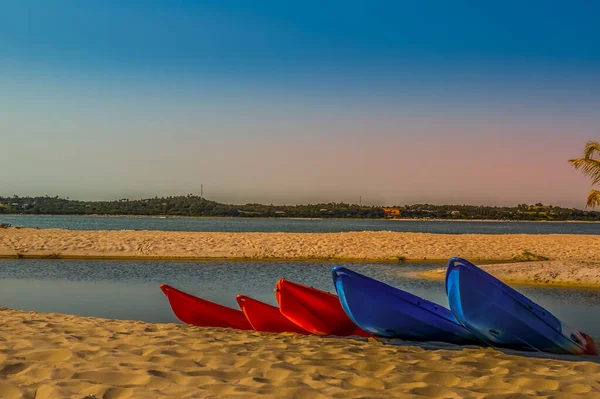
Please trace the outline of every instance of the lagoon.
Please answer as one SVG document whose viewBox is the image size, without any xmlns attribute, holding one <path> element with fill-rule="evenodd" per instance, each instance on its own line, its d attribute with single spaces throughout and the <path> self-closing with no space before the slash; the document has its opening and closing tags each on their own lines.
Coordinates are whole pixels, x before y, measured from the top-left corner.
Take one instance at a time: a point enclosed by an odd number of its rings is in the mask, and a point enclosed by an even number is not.
<svg viewBox="0 0 600 399">
<path fill-rule="evenodd" d="M 413 277 L 412 273 L 442 266 L 441 264 L 421 263 L 392 264 L 372 263 L 225 261 L 113 261 L 91 260 L 40 260 L 0 259 L 0 306 L 19 309 L 118 319 L 141 320 L 151 322 L 178 322 L 158 285 L 165 283 L 190 293 L 227 306 L 236 307 L 235 295 L 242 294 L 276 305 L 273 289 L 276 281 L 281 277 L 331 292 L 334 290 L 330 270 L 335 265 L 342 265 L 420 296 L 447 306 L 443 282 Z M 573 289 L 534 287 L 515 287 L 521 292 L 548 309 L 559 318 L 573 326 L 596 337 L 600 335 L 600 290 Z"/>
<path fill-rule="evenodd" d="M 440 221 L 361 219 L 296 219 L 274 218 L 224 218 L 158 217 L 104 216 L 68 216 L 0 215 L 0 223 L 8 223 L 14 226 L 38 228 L 54 228 L 76 230 L 149 230 L 199 232 L 274 232 L 323 233 L 360 231 L 384 231 L 453 234 L 600 234 L 600 223 L 582 222 L 514 222 L 492 221 Z"/>
</svg>

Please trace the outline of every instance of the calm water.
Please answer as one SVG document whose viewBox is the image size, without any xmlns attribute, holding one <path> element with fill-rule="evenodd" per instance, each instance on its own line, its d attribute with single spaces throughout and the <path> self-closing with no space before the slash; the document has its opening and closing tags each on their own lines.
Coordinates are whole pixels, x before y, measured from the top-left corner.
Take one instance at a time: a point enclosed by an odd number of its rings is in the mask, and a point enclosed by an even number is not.
<svg viewBox="0 0 600 399">
<path fill-rule="evenodd" d="M 336 264 L 324 262 L 238 262 L 214 261 L 192 262 L 59 260 L 0 260 L 0 306 L 26 310 L 63 313 L 119 319 L 132 319 L 153 322 L 177 322 L 159 286 L 163 282 L 193 294 L 228 306 L 237 307 L 235 295 L 244 294 L 272 304 L 276 304 L 273 290 L 275 282 L 282 277 L 333 292 L 330 270 Z M 595 336 L 600 336 L 600 291 L 590 290 L 547 288 L 517 288 L 522 292 L 566 322 Z M 345 266 L 433 301 L 447 305 L 443 282 L 411 278 L 407 273 L 442 266 L 442 264 L 380 264 L 352 263 Z"/>
<path fill-rule="evenodd" d="M 475 222 L 453 221 L 428 221 L 372 220 L 288 219 L 260 218 L 163 218 L 139 217 L 68 216 L 36 216 L 0 215 L 0 223 L 9 223 L 16 226 L 26 227 L 57 228 L 79 230 L 155 230 L 178 231 L 227 232 L 329 232 L 374 231 L 420 232 L 454 234 L 586 234 L 600 234 L 600 223 L 550 222 Z"/>
</svg>

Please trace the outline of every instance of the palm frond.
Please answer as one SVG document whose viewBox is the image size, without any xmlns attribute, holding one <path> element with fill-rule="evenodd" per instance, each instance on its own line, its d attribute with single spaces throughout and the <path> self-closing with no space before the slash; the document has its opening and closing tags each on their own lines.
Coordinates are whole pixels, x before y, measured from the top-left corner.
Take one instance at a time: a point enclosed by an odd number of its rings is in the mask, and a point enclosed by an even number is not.
<svg viewBox="0 0 600 399">
<path fill-rule="evenodd" d="M 593 185 L 600 183 L 600 159 L 582 158 L 568 160 L 576 169 L 582 170 L 583 174 L 587 176 L 591 177 Z"/>
<path fill-rule="evenodd" d="M 600 205 L 600 191 L 592 189 L 591 189 L 588 195 L 586 206 L 587 207 L 595 208 L 596 206 Z"/>
<path fill-rule="evenodd" d="M 584 157 L 589 159 L 593 158 L 594 154 L 597 153 L 600 155 L 600 143 L 595 141 L 588 141 L 585 148 L 584 153 Z"/>
</svg>

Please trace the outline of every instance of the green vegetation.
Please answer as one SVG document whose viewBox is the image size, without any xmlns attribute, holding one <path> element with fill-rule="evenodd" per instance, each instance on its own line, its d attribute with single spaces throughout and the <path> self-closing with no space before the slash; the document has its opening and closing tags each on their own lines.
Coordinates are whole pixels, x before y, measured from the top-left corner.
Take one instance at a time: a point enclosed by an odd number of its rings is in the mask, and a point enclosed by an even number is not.
<svg viewBox="0 0 600 399">
<path fill-rule="evenodd" d="M 197 196 L 190 195 L 183 196 L 135 200 L 124 199 L 113 201 L 80 201 L 48 196 L 40 197 L 0 197 L 0 214 L 38 214 L 61 215 L 132 215 L 177 216 L 213 216 L 246 217 L 288 217 L 311 218 L 382 218 L 386 215 L 381 207 L 363 206 L 339 203 L 282 206 L 255 204 L 235 205 L 219 203 L 201 198 Z"/>
<path fill-rule="evenodd" d="M 576 169 L 580 169 L 584 174 L 592 179 L 592 185 L 596 185 L 600 184 L 600 157 L 593 157 L 597 154 L 600 155 L 600 143 L 593 141 L 588 141 L 586 145 L 583 158 L 579 158 L 568 160 Z M 591 189 L 588 195 L 586 206 L 593 208 L 598 205 L 600 205 L 600 191 L 593 189 Z"/>
<path fill-rule="evenodd" d="M 534 205 L 521 204 L 515 207 L 500 207 L 484 206 L 462 205 L 433 205 L 427 204 L 407 205 L 400 208 L 400 218 L 421 219 L 478 220 L 503 220 L 546 221 L 552 220 L 556 221 L 563 220 L 600 221 L 600 212 L 586 211 L 573 208 L 566 208 L 538 203 Z"/>
<path fill-rule="evenodd" d="M 42 259 L 61 259 L 61 254 L 59 253 L 52 253 L 45 255 L 41 256 Z"/>
<path fill-rule="evenodd" d="M 439 205 L 423 204 L 389 207 L 367 206 L 343 203 L 330 203 L 284 206 L 256 204 L 235 205 L 219 203 L 191 195 L 183 196 L 135 200 L 124 199 L 113 201 L 81 201 L 55 197 L 0 197 L 0 214 L 90 215 L 118 215 L 236 217 L 312 218 L 362 218 L 366 219 L 389 218 L 467 220 L 567 220 L 600 221 L 600 212 L 589 211 L 539 204 L 532 205 L 522 204 L 515 207 L 501 207 L 462 205 Z"/>
<path fill-rule="evenodd" d="M 514 260 L 525 261 L 546 261 L 550 260 L 549 258 L 544 256 L 533 253 L 527 250 L 523 250 L 521 255 L 519 256 L 515 256 Z"/>
</svg>

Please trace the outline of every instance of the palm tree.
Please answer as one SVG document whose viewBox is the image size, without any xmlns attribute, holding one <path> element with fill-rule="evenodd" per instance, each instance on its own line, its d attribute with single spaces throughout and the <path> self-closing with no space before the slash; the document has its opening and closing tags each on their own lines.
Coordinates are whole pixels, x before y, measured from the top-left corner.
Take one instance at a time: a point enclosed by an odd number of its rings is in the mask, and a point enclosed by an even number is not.
<svg viewBox="0 0 600 399">
<path fill-rule="evenodd" d="M 600 143 L 595 141 L 587 141 L 583 158 L 572 159 L 567 161 L 577 169 L 581 169 L 584 175 L 591 177 L 592 181 L 592 185 L 598 185 L 600 182 L 600 157 L 593 157 L 597 154 L 600 156 Z M 600 191 L 593 189 L 591 189 L 588 195 L 586 206 L 593 208 L 598 205 L 600 205 Z"/>
</svg>

